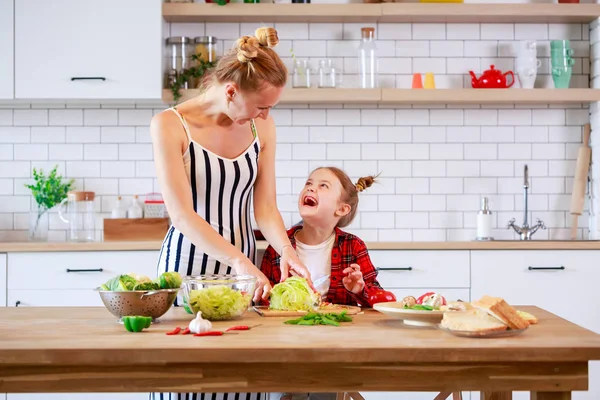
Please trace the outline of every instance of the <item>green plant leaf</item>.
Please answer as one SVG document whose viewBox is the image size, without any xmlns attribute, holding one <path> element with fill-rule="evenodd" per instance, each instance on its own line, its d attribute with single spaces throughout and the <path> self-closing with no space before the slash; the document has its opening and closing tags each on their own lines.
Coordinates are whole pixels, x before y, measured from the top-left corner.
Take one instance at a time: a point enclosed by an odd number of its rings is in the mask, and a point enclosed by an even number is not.
<svg viewBox="0 0 600 400">
<path fill-rule="evenodd" d="M 63 182 L 63 178 L 58 174 L 57 170 L 58 166 L 55 166 L 47 177 L 41 168 L 38 172 L 35 167 L 32 174 L 34 179 L 34 184 L 25 184 L 24 186 L 30 190 L 39 208 L 38 213 L 40 215 L 57 205 L 66 197 L 68 192 L 73 188 L 74 182 L 73 178 L 67 182 Z"/>
</svg>

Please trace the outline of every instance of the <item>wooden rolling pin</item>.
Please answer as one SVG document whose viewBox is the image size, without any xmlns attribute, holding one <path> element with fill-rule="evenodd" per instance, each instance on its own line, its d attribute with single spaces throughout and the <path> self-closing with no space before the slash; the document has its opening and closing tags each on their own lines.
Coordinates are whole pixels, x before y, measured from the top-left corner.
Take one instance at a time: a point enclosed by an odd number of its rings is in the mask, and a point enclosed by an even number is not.
<svg viewBox="0 0 600 400">
<path fill-rule="evenodd" d="M 570 212 L 572 216 L 571 237 L 572 240 L 577 239 L 578 217 L 582 215 L 590 165 L 591 159 L 591 149 L 589 146 L 589 142 L 591 130 L 590 124 L 585 124 L 584 127 L 583 141 L 582 145 L 579 149 L 573 186 L 572 190 L 572 194 Z"/>
</svg>

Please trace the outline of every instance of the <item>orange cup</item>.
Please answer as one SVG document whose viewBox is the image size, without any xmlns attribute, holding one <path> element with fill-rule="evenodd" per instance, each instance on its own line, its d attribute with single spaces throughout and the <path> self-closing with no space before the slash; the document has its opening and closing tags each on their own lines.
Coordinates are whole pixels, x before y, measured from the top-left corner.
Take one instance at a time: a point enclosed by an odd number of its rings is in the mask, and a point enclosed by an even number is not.
<svg viewBox="0 0 600 400">
<path fill-rule="evenodd" d="M 423 88 L 422 77 L 420 73 L 416 73 L 414 74 L 413 75 L 412 88 L 415 89 Z"/>
</svg>

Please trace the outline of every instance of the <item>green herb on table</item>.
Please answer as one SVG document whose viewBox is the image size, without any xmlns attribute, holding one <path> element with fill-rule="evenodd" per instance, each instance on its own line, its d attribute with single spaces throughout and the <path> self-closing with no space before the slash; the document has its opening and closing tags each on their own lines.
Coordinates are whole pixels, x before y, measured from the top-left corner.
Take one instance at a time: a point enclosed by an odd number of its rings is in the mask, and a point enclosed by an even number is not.
<svg viewBox="0 0 600 400">
<path fill-rule="evenodd" d="M 343 322 L 351 322 L 353 321 L 352 317 L 348 316 L 346 311 L 342 311 L 340 314 L 332 313 L 323 314 L 317 313 L 309 313 L 297 319 L 293 320 L 289 320 L 284 322 L 285 324 L 296 325 L 324 325 L 339 326 Z"/>
<path fill-rule="evenodd" d="M 412 306 L 405 305 L 404 308 L 405 309 L 416 310 L 427 311 L 431 311 L 435 309 L 431 306 L 418 304 L 416 304 Z"/>
</svg>

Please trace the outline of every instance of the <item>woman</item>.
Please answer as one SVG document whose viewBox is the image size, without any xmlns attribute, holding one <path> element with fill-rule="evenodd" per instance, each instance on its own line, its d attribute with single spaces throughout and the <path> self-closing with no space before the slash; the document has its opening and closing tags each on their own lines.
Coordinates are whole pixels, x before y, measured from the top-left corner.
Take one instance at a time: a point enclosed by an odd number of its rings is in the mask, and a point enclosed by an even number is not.
<svg viewBox="0 0 600 400">
<path fill-rule="evenodd" d="M 282 281 L 292 274 L 310 278 L 309 272 L 299 259 L 289 240 L 276 204 L 275 177 L 275 125 L 268 112 L 278 102 L 287 79 L 287 69 L 273 48 L 278 42 L 277 32 L 272 28 L 260 28 L 255 33 L 255 37 L 245 36 L 239 39 L 231 52 L 223 56 L 205 81 L 203 94 L 155 116 L 150 124 L 157 174 L 166 206 L 173 224 L 163 241 L 158 266 L 158 273 L 175 270 L 184 275 L 222 273 L 249 274 L 258 278 L 254 301 L 267 298 L 271 289 L 268 278 L 255 266 L 255 239 L 250 220 L 250 197 L 253 193 L 255 220 L 268 242 L 281 256 Z M 168 394 L 168 399 L 227 399 L 228 394 L 193 395 L 189 394 Z M 230 399 L 260 398 L 260 394 L 229 394 Z M 164 394 L 155 398 L 165 399 Z"/>
</svg>

